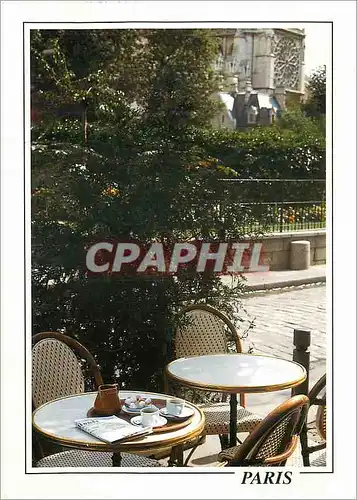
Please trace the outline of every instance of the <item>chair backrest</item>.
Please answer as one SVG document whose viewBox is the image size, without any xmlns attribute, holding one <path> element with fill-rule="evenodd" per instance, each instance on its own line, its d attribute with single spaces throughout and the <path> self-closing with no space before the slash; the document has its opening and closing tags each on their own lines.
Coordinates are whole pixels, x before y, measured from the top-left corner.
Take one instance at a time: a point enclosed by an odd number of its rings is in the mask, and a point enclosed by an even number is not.
<svg viewBox="0 0 357 500">
<path fill-rule="evenodd" d="M 299 395 L 293 397 L 273 410 L 251 433 L 241 445 L 220 453 L 220 460 L 227 460 L 229 466 L 284 466 L 287 460 L 293 453 L 298 442 L 298 438 L 301 431 L 307 415 L 309 404 L 309 400 L 307 396 L 303 395 Z"/>
<path fill-rule="evenodd" d="M 177 328 L 174 338 L 174 349 L 176 358 L 214 354 L 229 353 L 229 344 L 230 338 L 237 353 L 242 353 L 242 348 L 241 343 L 236 329 L 230 320 L 222 313 L 211 306 L 204 304 L 196 304 L 187 307 L 181 311 L 181 315 L 182 324 Z M 240 394 L 240 404 L 245 407 L 245 394 Z M 226 395 L 221 395 L 217 397 L 222 401 L 226 401 Z M 197 395 L 204 393 L 201 391 L 194 391 Z M 190 397 L 186 395 L 186 398 L 191 399 Z"/>
<path fill-rule="evenodd" d="M 316 417 L 316 427 L 318 432 L 323 440 L 326 441 L 326 414 L 327 410 L 326 401 L 326 374 L 324 374 L 316 383 L 311 390 L 309 394 L 310 406 L 318 406 Z"/>
<path fill-rule="evenodd" d="M 97 386 L 101 385 L 103 382 L 99 369 L 93 357 L 86 348 L 73 338 L 61 334 L 57 332 L 42 332 L 33 336 L 32 341 L 32 392 L 33 406 L 35 408 L 48 401 L 65 396 L 84 392 L 85 388 L 85 379 L 82 372 L 80 359 L 87 363 Z M 74 352 L 78 353 L 78 358 Z"/>
<path fill-rule="evenodd" d="M 190 356 L 228 353 L 227 330 L 233 340 L 237 352 L 242 352 L 240 340 L 235 327 L 227 317 L 219 311 L 209 305 L 197 304 L 185 308 L 181 313 L 184 318 L 185 324 L 178 327 L 175 334 L 174 343 L 175 356 L 178 358 Z"/>
<path fill-rule="evenodd" d="M 316 413 L 315 422 L 316 429 L 322 439 L 322 442 L 309 442 L 307 424 L 304 428 L 300 438 L 301 444 L 301 450 L 304 466 L 310 466 L 310 455 L 315 452 L 319 451 L 326 448 L 326 374 L 324 374 L 316 383 L 310 391 L 308 395 L 310 402 L 310 408 L 317 406 L 318 408 Z M 309 424 L 311 423 L 309 417 Z"/>
<path fill-rule="evenodd" d="M 323 405 L 320 405 L 317 412 L 316 419 L 316 426 L 321 438 L 325 441 L 326 441 L 326 405 L 322 406 Z"/>
</svg>

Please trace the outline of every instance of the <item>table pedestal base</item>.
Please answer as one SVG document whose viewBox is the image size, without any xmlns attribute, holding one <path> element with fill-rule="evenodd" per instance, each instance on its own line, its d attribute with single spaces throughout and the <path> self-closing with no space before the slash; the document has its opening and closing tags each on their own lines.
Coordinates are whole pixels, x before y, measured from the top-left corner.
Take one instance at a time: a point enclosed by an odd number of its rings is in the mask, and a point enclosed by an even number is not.
<svg viewBox="0 0 357 500">
<path fill-rule="evenodd" d="M 236 446 L 237 442 L 237 395 L 235 394 L 231 394 L 230 397 L 230 446 Z"/>
</svg>

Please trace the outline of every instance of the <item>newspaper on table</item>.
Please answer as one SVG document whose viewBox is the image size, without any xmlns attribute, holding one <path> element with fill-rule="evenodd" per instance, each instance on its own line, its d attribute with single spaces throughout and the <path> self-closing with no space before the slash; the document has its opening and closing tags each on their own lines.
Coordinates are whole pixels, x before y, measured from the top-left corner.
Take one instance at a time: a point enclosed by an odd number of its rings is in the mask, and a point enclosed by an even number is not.
<svg viewBox="0 0 357 500">
<path fill-rule="evenodd" d="M 152 427 L 138 427 L 133 425 L 125 420 L 115 416 L 111 416 L 109 417 L 88 418 L 76 420 L 75 421 L 76 426 L 83 431 L 107 443 L 112 444 L 123 441 L 138 438 L 146 435 L 152 433 Z"/>
</svg>

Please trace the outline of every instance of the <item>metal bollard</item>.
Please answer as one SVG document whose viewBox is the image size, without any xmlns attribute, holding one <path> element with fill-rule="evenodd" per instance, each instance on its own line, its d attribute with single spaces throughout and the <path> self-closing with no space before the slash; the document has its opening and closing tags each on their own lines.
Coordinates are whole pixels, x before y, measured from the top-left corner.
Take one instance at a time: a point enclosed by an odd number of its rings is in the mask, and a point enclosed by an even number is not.
<svg viewBox="0 0 357 500">
<path fill-rule="evenodd" d="M 295 347 L 293 351 L 293 361 L 294 361 L 302 365 L 306 369 L 307 377 L 303 383 L 292 389 L 292 396 L 300 394 L 308 395 L 309 391 L 309 380 L 310 358 L 309 348 L 311 343 L 311 332 L 307 330 L 302 330 L 294 329 L 293 343 Z M 307 424 L 305 421 L 300 435 L 301 451 L 304 466 L 309 466 L 308 440 L 307 431 Z"/>
<path fill-rule="evenodd" d="M 307 378 L 303 383 L 296 387 L 292 389 L 292 395 L 303 394 L 308 395 L 309 391 L 309 381 L 310 359 L 310 353 L 309 349 L 311 342 L 311 331 L 305 330 L 294 329 L 293 343 L 295 347 L 293 351 L 293 361 L 294 361 L 302 365 L 306 370 L 307 374 Z"/>
</svg>

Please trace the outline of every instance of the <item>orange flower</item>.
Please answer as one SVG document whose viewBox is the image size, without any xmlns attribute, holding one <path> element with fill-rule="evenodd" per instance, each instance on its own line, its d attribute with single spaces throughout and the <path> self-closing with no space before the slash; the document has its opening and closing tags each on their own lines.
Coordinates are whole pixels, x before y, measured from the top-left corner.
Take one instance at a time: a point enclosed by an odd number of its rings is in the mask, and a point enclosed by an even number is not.
<svg viewBox="0 0 357 500">
<path fill-rule="evenodd" d="M 120 190 L 114 187 L 110 186 L 103 190 L 102 194 L 105 196 L 109 196 L 116 197 L 120 195 Z"/>
</svg>

